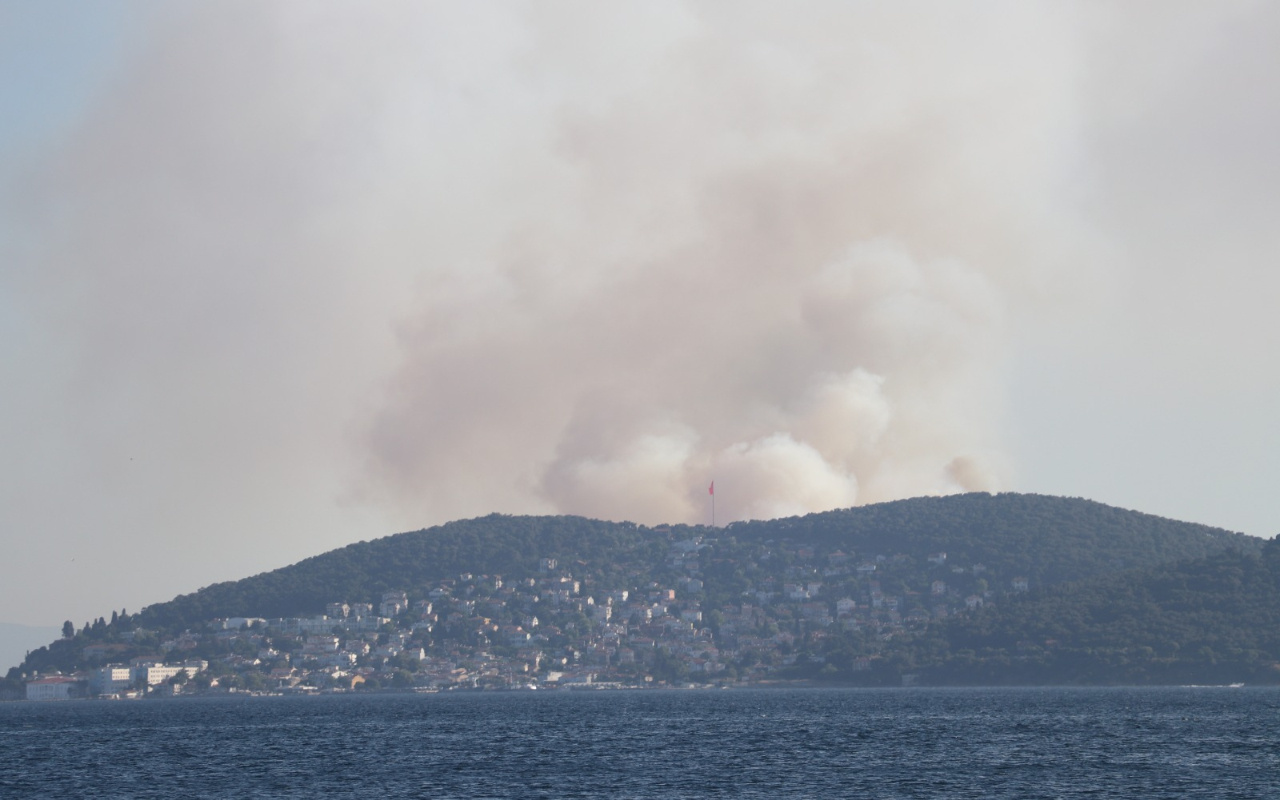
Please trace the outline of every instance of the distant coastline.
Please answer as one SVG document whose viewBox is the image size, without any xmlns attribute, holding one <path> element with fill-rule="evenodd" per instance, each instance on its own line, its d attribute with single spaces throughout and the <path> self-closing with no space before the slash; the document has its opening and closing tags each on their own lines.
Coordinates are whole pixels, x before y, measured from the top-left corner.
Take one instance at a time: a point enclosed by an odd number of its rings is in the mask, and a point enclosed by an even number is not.
<svg viewBox="0 0 1280 800">
<path fill-rule="evenodd" d="M 114 611 L 77 629 L 67 620 L 57 640 L 32 652 L 5 679 L 2 698 L 40 700 L 221 694 L 316 694 L 346 692 L 789 686 L 1071 686 L 1280 684 L 1280 560 L 1280 544 L 1073 498 L 976 493 L 940 498 L 920 498 L 800 517 L 727 526 L 643 526 L 573 517 L 489 516 L 349 546 L 270 573 L 203 589 L 134 614 Z"/>
</svg>

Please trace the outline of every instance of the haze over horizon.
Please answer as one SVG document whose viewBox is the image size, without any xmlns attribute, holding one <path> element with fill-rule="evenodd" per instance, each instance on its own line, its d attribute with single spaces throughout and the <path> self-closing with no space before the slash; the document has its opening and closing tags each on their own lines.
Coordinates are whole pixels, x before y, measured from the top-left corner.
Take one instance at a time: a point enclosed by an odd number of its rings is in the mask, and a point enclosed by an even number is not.
<svg viewBox="0 0 1280 800">
<path fill-rule="evenodd" d="M 647 522 L 707 522 L 707 483 L 716 480 L 717 521 L 781 516 L 925 494 L 1000 489 L 1069 495 L 1268 537 L 1280 530 L 1270 495 L 1280 473 L 1280 324 L 1271 308 L 1280 293 L 1280 95 L 1280 8 L 1260 2 L 1100 5 L 1057 3 L 808 4 L 803 14 L 769 3 L 335 3 L 0 3 L 0 172 L 0 357 L 5 367 L 0 621 L 50 626 L 140 607 L 360 540 L 488 513 L 572 513 Z"/>
</svg>

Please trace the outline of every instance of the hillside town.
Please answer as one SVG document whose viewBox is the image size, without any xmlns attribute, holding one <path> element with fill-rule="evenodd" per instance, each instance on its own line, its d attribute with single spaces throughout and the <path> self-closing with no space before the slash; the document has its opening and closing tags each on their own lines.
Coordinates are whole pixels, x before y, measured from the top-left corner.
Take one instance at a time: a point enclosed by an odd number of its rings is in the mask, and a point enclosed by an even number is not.
<svg viewBox="0 0 1280 800">
<path fill-rule="evenodd" d="M 125 698 L 223 692 L 283 693 L 287 694 L 378 690 L 422 691 L 756 685 L 833 673 L 871 670 L 879 643 L 923 628 L 934 621 L 980 608 L 1005 591 L 1027 591 L 1028 579 L 1012 575 L 1000 588 L 982 564 L 954 564 L 944 552 L 930 553 L 924 564 L 907 555 L 864 555 L 777 542 L 745 552 L 699 536 L 669 543 L 659 581 L 633 568 L 627 585 L 606 585 L 588 565 L 542 558 L 535 574 L 513 578 L 465 573 L 438 582 L 418 596 L 397 589 L 368 600 L 337 597 L 315 616 L 292 618 L 226 618 L 166 639 L 140 627 L 120 632 L 115 641 L 86 645 L 82 656 L 93 667 L 70 675 L 27 675 L 26 699 Z M 715 576 L 728 575 L 745 587 L 727 599 Z"/>
</svg>

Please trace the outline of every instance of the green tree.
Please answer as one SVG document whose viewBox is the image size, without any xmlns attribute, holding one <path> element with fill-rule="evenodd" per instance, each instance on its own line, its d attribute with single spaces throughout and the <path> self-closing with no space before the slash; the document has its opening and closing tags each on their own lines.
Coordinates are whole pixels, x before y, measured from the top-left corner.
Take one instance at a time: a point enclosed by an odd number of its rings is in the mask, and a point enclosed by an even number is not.
<svg viewBox="0 0 1280 800">
<path fill-rule="evenodd" d="M 413 686 L 414 675 L 405 669 L 396 669 L 392 675 L 392 685 L 397 688 L 409 688 Z"/>
<path fill-rule="evenodd" d="M 245 688 L 251 691 L 262 691 L 268 688 L 267 677 L 260 672 L 251 670 L 244 673 L 243 678 Z"/>
</svg>

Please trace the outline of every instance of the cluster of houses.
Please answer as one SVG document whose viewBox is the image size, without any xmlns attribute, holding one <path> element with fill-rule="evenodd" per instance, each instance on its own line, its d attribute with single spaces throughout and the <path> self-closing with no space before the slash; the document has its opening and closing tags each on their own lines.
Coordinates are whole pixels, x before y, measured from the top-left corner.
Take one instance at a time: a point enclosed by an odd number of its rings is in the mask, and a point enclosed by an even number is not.
<svg viewBox="0 0 1280 800">
<path fill-rule="evenodd" d="M 823 662 L 825 645 L 837 640 L 858 642 L 861 653 L 845 669 L 869 669 L 877 643 L 935 620 L 975 609 L 997 596 L 983 564 L 950 565 L 946 553 L 932 553 L 924 565 L 905 555 L 862 557 L 792 544 L 736 545 L 698 538 L 670 542 L 662 564 L 650 570 L 632 569 L 623 579 L 579 562 L 564 566 L 551 558 L 540 559 L 536 573 L 510 579 L 501 576 L 462 574 L 436 583 L 419 596 L 402 591 L 383 592 L 377 603 L 337 599 L 316 616 L 293 618 L 233 618 L 216 620 L 163 641 L 122 664 L 112 659 L 147 640 L 148 631 L 131 631 L 119 642 L 89 646 L 83 655 L 96 667 L 74 675 L 33 676 L 26 684 L 28 700 L 231 691 L 303 693 L 380 687 L 413 690 L 639 687 L 683 684 L 750 684 L 787 678 L 799 666 Z M 1015 576 L 1001 589 L 1027 591 L 1028 580 Z"/>
<path fill-rule="evenodd" d="M 192 677 L 208 669 L 208 662 L 200 659 L 190 659 L 177 663 L 167 663 L 151 658 L 135 658 L 127 666 L 115 664 L 94 668 L 72 676 L 55 675 L 35 678 L 26 682 L 26 700 L 62 700 L 83 697 L 118 697 L 127 695 L 140 696 L 148 691 L 172 691 L 182 684 L 173 681 L 180 676 Z"/>
</svg>

